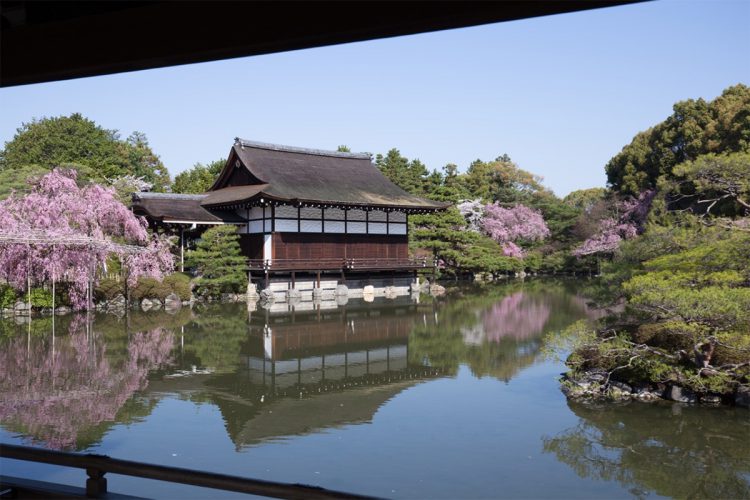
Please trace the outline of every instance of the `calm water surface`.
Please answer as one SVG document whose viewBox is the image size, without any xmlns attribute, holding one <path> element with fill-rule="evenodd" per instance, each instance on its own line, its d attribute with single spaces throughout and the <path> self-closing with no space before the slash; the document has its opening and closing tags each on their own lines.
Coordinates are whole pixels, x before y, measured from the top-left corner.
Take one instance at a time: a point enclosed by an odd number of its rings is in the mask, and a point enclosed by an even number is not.
<svg viewBox="0 0 750 500">
<path fill-rule="evenodd" d="M 240 304 L 154 312 L 57 318 L 54 328 L 50 319 L 0 322 L 0 442 L 104 454 L 114 457 L 336 489 L 393 498 L 481 498 L 750 497 L 750 412 L 728 408 L 711 409 L 674 404 L 612 404 L 596 406 L 567 403 L 555 380 L 564 367 L 558 362 L 545 360 L 539 351 L 562 329 L 576 321 L 602 315 L 587 306 L 574 281 L 533 281 L 476 288 L 460 288 L 439 299 L 350 300 L 348 304 L 277 306 L 269 311 Z M 110 490 L 151 497 L 214 498 L 233 494 L 108 474 Z M 83 486 L 84 472 L 1 459 L 2 474 Z"/>
</svg>

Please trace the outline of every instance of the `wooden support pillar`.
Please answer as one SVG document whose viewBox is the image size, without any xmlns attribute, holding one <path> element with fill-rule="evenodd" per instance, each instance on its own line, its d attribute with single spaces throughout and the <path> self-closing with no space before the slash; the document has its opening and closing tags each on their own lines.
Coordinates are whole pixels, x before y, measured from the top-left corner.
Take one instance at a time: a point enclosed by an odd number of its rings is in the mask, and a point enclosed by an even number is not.
<svg viewBox="0 0 750 500">
<path fill-rule="evenodd" d="M 319 290 L 321 286 L 321 272 L 322 271 L 318 270 L 316 275 L 316 279 L 317 287 Z"/>
<path fill-rule="evenodd" d="M 291 271 L 291 287 L 292 289 L 296 288 L 296 273 L 295 271 Z"/>
<path fill-rule="evenodd" d="M 180 272 L 184 272 L 184 228 L 181 224 L 180 229 Z"/>
<path fill-rule="evenodd" d="M 91 468 L 86 470 L 88 477 L 86 481 L 86 497 L 91 498 L 99 498 L 105 496 L 107 492 L 107 480 L 105 477 L 105 471 L 93 468 Z"/>
</svg>

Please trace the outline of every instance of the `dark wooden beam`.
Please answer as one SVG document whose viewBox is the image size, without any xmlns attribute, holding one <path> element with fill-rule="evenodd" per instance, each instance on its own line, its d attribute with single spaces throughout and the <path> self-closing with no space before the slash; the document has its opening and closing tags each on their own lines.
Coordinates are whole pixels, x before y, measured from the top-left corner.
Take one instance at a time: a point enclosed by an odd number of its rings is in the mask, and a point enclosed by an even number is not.
<svg viewBox="0 0 750 500">
<path fill-rule="evenodd" d="M 106 1 L 38 1 L 4 0 L 0 4 L 0 87 L 69 79 L 264 54 L 449 29 L 626 4 L 643 0 L 535 1 L 510 0 L 500 1 L 425 1 L 391 2 L 367 1 Z"/>
</svg>

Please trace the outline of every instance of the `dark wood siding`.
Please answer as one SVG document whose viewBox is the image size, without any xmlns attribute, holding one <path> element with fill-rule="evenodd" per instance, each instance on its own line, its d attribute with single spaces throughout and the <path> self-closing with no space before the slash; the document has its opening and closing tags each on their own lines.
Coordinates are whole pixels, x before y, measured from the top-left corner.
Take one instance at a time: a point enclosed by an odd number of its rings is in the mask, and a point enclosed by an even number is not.
<svg viewBox="0 0 750 500">
<path fill-rule="evenodd" d="M 346 258 L 350 259 L 365 258 L 389 258 L 408 259 L 408 237 L 403 235 L 327 234 L 307 233 L 273 233 L 273 259 L 323 259 Z"/>
<path fill-rule="evenodd" d="M 244 256 L 251 259 L 263 259 L 263 250 L 264 234 L 240 234 L 240 246 Z"/>
</svg>

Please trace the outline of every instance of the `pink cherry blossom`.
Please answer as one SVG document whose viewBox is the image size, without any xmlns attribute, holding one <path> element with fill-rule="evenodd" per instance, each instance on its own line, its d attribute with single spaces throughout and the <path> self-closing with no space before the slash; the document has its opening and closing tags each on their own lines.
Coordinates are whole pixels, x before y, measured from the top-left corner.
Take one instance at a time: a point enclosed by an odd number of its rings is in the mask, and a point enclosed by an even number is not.
<svg viewBox="0 0 750 500">
<path fill-rule="evenodd" d="M 579 247 L 573 250 L 572 254 L 578 257 L 595 254 L 612 254 L 618 249 L 622 241 L 634 238 L 641 232 L 655 194 L 655 190 L 649 190 L 642 193 L 637 197 L 617 202 L 614 207 L 617 215 L 601 220 L 597 233 L 583 242 Z"/>
<path fill-rule="evenodd" d="M 550 235 L 550 231 L 545 222 L 541 213 L 522 204 L 518 204 L 511 208 L 504 208 L 495 203 L 485 206 L 485 215 L 481 223 L 482 231 L 502 245 L 504 254 L 513 257 L 524 257 L 524 251 L 516 242 L 526 242 L 541 241 Z"/>
<path fill-rule="evenodd" d="M 31 192 L 24 196 L 13 195 L 0 202 L 0 277 L 19 290 L 26 289 L 28 279 L 36 285 L 53 280 L 70 283 L 69 293 L 72 304 L 79 309 L 87 306 L 86 291 L 90 280 L 95 280 L 98 271 L 104 268 L 107 260 L 112 254 L 121 258 L 127 266 L 130 279 L 135 280 L 140 274 L 160 277 L 162 272 L 172 272 L 174 264 L 166 242 L 149 236 L 145 219 L 136 216 L 116 198 L 114 189 L 92 184 L 80 187 L 76 184 L 76 171 L 56 169 L 40 179 Z"/>
</svg>

